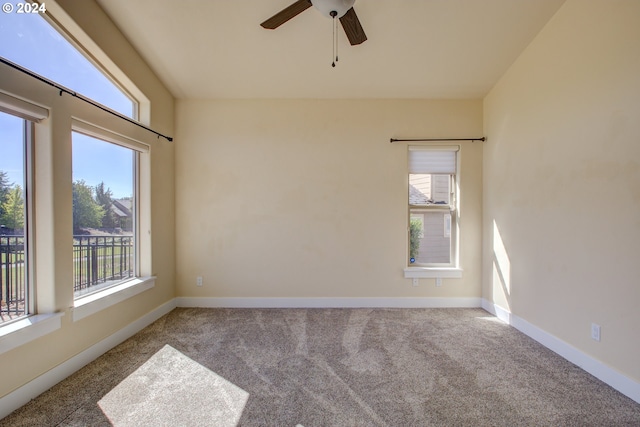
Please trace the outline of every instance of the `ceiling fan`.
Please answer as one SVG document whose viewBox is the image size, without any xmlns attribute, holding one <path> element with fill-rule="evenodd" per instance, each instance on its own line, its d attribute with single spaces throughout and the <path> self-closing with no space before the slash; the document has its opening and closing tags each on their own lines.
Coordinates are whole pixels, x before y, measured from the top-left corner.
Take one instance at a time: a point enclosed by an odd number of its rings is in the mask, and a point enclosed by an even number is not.
<svg viewBox="0 0 640 427">
<path fill-rule="evenodd" d="M 273 30 L 301 13 L 313 5 L 317 9 L 325 16 L 333 18 L 339 18 L 343 28 L 351 45 L 357 45 L 362 43 L 368 39 L 353 8 L 354 0 L 298 0 L 262 23 L 260 25 L 264 28 Z"/>
</svg>

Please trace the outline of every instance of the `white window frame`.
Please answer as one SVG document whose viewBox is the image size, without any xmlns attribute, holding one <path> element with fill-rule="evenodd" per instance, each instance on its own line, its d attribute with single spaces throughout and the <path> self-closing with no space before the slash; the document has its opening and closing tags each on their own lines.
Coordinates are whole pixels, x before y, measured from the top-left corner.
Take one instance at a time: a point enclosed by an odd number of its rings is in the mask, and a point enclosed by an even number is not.
<svg viewBox="0 0 640 427">
<path fill-rule="evenodd" d="M 76 132 L 110 143 L 130 149 L 136 153 L 134 163 L 134 219 L 134 277 L 109 287 L 74 298 L 73 315 L 73 320 L 77 321 L 127 299 L 155 286 L 155 278 L 148 275 L 150 259 L 145 254 L 150 254 L 150 249 L 141 238 L 140 228 L 145 222 L 144 218 L 150 216 L 143 213 L 149 209 L 142 200 L 149 198 L 145 196 L 149 189 L 149 176 L 141 174 L 141 170 L 148 170 L 149 159 L 150 146 L 146 143 L 127 136 L 121 135 L 100 127 L 81 119 L 72 118 L 72 131 Z"/>
<path fill-rule="evenodd" d="M 124 136 L 115 134 L 105 129 L 101 129 L 89 123 L 76 119 L 72 119 L 72 132 L 84 135 L 95 139 L 107 144 L 113 144 L 131 150 L 134 155 L 132 164 L 133 170 L 133 177 L 132 188 L 134 193 L 133 198 L 133 216 L 132 220 L 134 244 L 133 248 L 134 254 L 134 260 L 133 264 L 134 278 L 140 277 L 140 268 L 139 257 L 140 245 L 138 244 L 139 238 L 139 198 L 140 180 L 139 176 L 140 162 L 140 155 L 149 152 L 149 145 Z M 88 291 L 86 296 L 100 291 Z M 77 300 L 83 298 L 84 294 L 75 298 Z M 125 280 L 114 285 L 115 286 L 129 280 Z"/>
<path fill-rule="evenodd" d="M 411 173 L 408 167 L 407 174 L 407 241 L 405 258 L 407 263 L 404 269 L 404 278 L 461 278 L 463 271 L 459 264 L 459 224 L 460 190 L 459 186 L 460 178 L 460 145 L 435 146 L 431 145 L 408 146 L 408 157 L 411 151 L 455 151 L 455 172 L 451 174 L 447 172 L 435 171 L 423 173 L 452 175 L 451 192 L 451 199 L 449 205 L 410 205 L 409 200 L 409 177 Z M 451 214 L 450 227 L 450 263 L 409 264 L 409 234 L 412 209 L 414 213 L 425 212 L 445 212 Z M 445 233 L 445 224 L 443 224 L 443 233 Z"/>
<path fill-rule="evenodd" d="M 27 268 L 25 272 L 25 315 L 15 320 L 17 321 L 31 315 L 36 312 L 35 301 L 34 282 L 35 272 L 33 260 L 35 259 L 33 248 L 33 223 L 34 219 L 33 212 L 33 154 L 34 132 L 34 123 L 38 123 L 47 118 L 49 114 L 48 110 L 36 105 L 14 97 L 5 93 L 0 92 L 0 112 L 22 119 L 24 128 L 23 141 L 24 156 L 23 161 L 23 180 L 20 185 L 24 188 L 25 211 L 24 216 L 24 230 L 25 252 L 27 263 Z M 10 323 L 15 321 L 8 321 L 0 324 L 0 328 Z"/>
<path fill-rule="evenodd" d="M 26 282 L 26 300 L 25 315 L 17 319 L 0 324 L 0 354 L 4 353 L 31 341 L 60 329 L 62 313 L 37 314 L 35 269 L 34 242 L 35 237 L 33 231 L 35 219 L 34 210 L 33 148 L 35 123 L 39 123 L 49 118 L 49 110 L 40 106 L 0 91 L 0 111 L 23 119 L 25 128 L 25 177 L 24 181 L 25 193 L 25 236 L 27 261 Z"/>
</svg>

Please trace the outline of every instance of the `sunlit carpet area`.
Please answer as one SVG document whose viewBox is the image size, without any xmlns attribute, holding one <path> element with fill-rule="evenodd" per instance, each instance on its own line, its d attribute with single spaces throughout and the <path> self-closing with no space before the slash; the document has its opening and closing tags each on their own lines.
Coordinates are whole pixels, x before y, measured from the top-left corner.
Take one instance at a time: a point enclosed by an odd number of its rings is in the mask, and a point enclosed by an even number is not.
<svg viewBox="0 0 640 427">
<path fill-rule="evenodd" d="M 481 309 L 178 309 L 168 314 L 1 421 L 0 426 L 138 426 L 142 425 L 225 426 L 414 426 L 439 425 L 498 426 L 542 425 L 565 426 L 640 426 L 640 406 L 628 398 Z"/>
</svg>

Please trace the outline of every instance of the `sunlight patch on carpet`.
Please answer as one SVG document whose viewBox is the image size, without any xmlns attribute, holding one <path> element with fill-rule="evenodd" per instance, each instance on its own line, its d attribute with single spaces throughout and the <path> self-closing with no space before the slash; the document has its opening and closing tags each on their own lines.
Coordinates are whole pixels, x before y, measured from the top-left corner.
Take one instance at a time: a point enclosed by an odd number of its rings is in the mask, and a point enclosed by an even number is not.
<svg viewBox="0 0 640 427">
<path fill-rule="evenodd" d="M 115 427 L 147 425 L 199 425 L 236 426 L 249 396 L 247 392 L 168 345 L 167 344 L 146 362 L 102 398 L 97 404 Z"/>
</svg>

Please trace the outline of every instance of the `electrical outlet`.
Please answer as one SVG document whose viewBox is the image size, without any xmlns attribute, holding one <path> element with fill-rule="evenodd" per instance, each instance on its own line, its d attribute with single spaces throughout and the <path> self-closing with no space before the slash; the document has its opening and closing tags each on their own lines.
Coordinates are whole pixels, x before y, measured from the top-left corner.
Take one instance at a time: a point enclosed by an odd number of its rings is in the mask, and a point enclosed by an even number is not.
<svg viewBox="0 0 640 427">
<path fill-rule="evenodd" d="M 199 276 L 197 277 L 196 286 L 201 287 L 203 286 L 203 280 L 202 276 Z"/>
<path fill-rule="evenodd" d="M 435 279 L 435 285 L 438 287 L 442 286 L 442 279 L 438 277 L 438 278 Z"/>
<path fill-rule="evenodd" d="M 601 329 L 600 325 L 593 323 L 592 322 L 591 329 L 591 338 L 594 340 L 599 342 L 601 337 Z"/>
<path fill-rule="evenodd" d="M 413 278 L 412 281 L 412 285 L 415 287 L 419 286 L 419 279 L 417 278 Z"/>
</svg>

